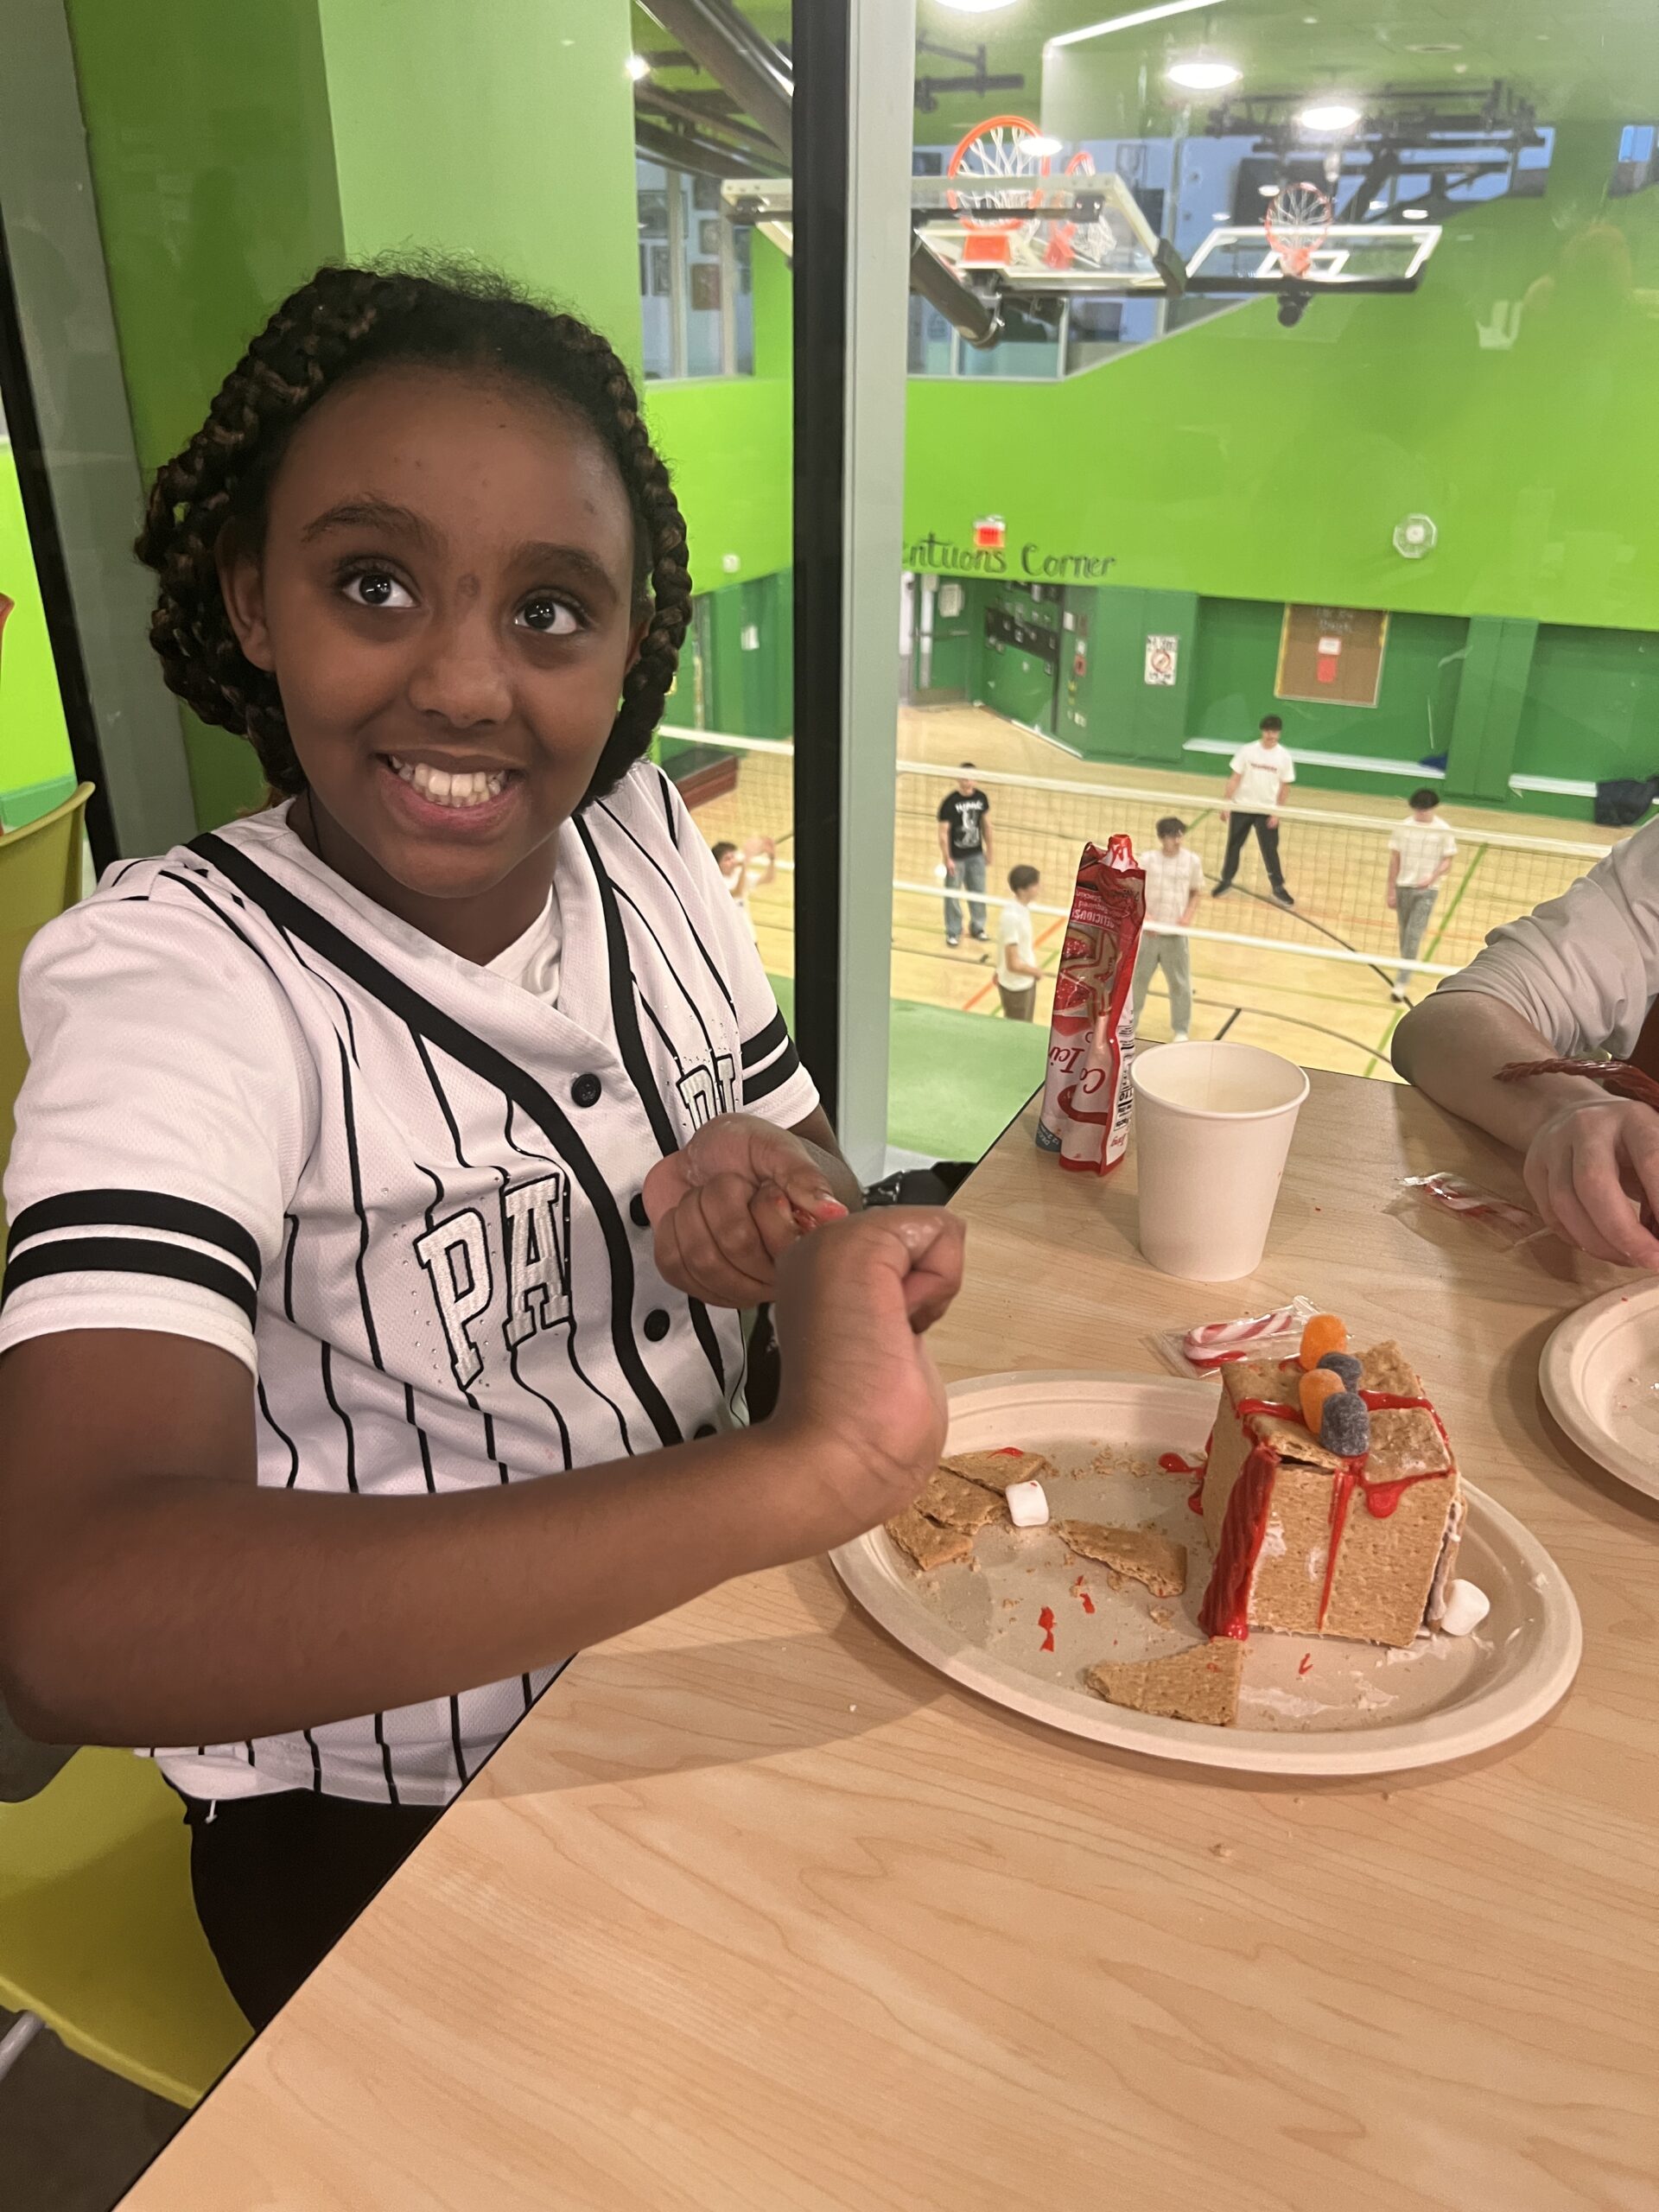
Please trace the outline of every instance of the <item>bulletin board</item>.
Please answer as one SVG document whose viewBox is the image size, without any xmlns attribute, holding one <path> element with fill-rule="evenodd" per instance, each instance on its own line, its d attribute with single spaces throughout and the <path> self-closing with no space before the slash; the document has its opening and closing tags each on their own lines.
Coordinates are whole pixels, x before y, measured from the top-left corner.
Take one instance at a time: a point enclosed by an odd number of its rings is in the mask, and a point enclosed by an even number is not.
<svg viewBox="0 0 1659 2212">
<path fill-rule="evenodd" d="M 1279 699 L 1375 708 L 1377 703 L 1389 621 L 1388 612 L 1326 606 L 1288 604 L 1284 610 L 1274 690 Z"/>
</svg>

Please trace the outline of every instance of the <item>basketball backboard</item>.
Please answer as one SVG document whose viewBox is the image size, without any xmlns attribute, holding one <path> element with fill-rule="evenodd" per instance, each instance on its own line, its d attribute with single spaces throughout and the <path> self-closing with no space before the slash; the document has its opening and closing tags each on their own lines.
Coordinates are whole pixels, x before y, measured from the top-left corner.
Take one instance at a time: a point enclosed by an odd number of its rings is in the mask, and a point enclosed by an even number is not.
<svg viewBox="0 0 1659 2212">
<path fill-rule="evenodd" d="M 1265 226 L 1223 226 L 1209 232 L 1188 264 L 1187 286 L 1194 293 L 1282 292 L 1299 289 L 1311 293 L 1404 293 L 1416 289 L 1424 266 L 1441 238 L 1440 226 L 1428 224 L 1332 225 L 1306 247 L 1306 266 L 1294 275 L 1285 265 L 1285 254 Z"/>
</svg>

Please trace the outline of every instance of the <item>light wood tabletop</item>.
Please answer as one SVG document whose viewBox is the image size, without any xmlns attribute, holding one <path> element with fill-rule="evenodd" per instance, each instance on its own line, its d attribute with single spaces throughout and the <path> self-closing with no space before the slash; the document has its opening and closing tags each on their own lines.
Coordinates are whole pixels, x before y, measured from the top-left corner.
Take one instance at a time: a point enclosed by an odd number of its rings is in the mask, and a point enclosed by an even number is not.
<svg viewBox="0 0 1659 2212">
<path fill-rule="evenodd" d="M 1153 1274 L 1134 1249 L 1133 1165 L 1104 1185 L 1060 1173 L 1018 1122 L 958 1198 L 969 1224 L 969 1283 L 936 1340 L 947 1374 L 1077 1365 L 1152 1370 L 1148 1330 L 1267 1306 L 1300 1291 L 1344 1313 L 1359 1340 L 1395 1332 L 1419 1359 L 1472 1481 L 1516 1511 L 1554 1554 L 1582 1607 L 1586 1656 L 1568 1701 L 1528 1738 L 1466 1767 L 1319 1787 L 1226 1779 L 1084 1744 L 979 1700 L 934 1675 L 861 1617 L 822 1563 L 734 1584 L 579 1660 L 125 2200 L 136 2212 L 967 2212 L 1119 2207 L 1122 2212 L 1653 2212 L 1659 2201 L 1659 1508 L 1599 1473 L 1550 1428 L 1536 1396 L 1537 1354 L 1557 1318 L 1618 1278 L 1553 1243 L 1506 1252 L 1465 1223 L 1391 1211 L 1402 1173 L 1453 1167 L 1518 1195 L 1511 1166 L 1412 1091 L 1316 1074 L 1262 1273 L 1208 1291 Z"/>
</svg>

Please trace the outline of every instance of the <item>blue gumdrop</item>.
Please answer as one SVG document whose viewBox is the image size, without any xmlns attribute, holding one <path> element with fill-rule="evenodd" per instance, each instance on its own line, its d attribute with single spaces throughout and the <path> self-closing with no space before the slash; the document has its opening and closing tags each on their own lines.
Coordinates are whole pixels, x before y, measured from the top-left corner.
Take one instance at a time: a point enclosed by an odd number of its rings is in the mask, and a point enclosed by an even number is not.
<svg viewBox="0 0 1659 2212">
<path fill-rule="evenodd" d="M 1358 1389 L 1363 1371 L 1361 1360 L 1352 1353 L 1342 1351 L 1332 1351 L 1322 1356 L 1317 1363 L 1318 1368 L 1331 1370 L 1338 1376 L 1345 1390 L 1353 1391 Z"/>
<path fill-rule="evenodd" d="M 1327 1451 L 1344 1459 L 1358 1458 L 1368 1452 L 1370 1446 L 1370 1421 L 1369 1410 L 1357 1394 L 1345 1390 L 1326 1397 L 1321 1411 L 1320 1442 Z"/>
</svg>

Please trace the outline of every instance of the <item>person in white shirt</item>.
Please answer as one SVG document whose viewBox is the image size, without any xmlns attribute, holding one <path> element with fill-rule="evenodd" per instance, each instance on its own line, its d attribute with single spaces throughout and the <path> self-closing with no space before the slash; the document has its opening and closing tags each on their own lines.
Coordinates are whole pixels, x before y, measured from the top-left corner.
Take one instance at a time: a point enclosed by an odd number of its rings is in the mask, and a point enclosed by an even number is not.
<svg viewBox="0 0 1659 2212">
<path fill-rule="evenodd" d="M 1235 752 L 1224 794 L 1230 810 L 1223 871 L 1211 894 L 1219 899 L 1232 888 L 1244 845 L 1254 830 L 1276 903 L 1294 908 L 1295 902 L 1286 885 L 1280 857 L 1277 811 L 1295 777 L 1294 760 L 1281 741 L 1282 719 L 1270 713 L 1260 722 L 1258 741 Z"/>
<path fill-rule="evenodd" d="M 741 849 L 729 841 L 716 842 L 710 849 L 731 898 L 739 909 L 751 940 L 756 937 L 749 901 L 752 891 L 766 887 L 775 880 L 777 871 L 775 842 L 768 837 L 760 836 L 748 839 Z"/>
<path fill-rule="evenodd" d="M 1634 1100 L 1613 1098 L 1589 1077 L 1552 1075 L 1508 1084 L 1497 1080 L 1507 1064 L 1605 1052 L 1659 1077 L 1659 822 L 1631 834 L 1563 894 L 1493 932 L 1471 963 L 1404 1016 L 1392 1039 L 1393 1065 L 1402 1077 L 1522 1154 L 1524 1179 L 1538 1211 L 1560 1236 L 1598 1258 L 1659 1272 L 1659 1242 L 1641 1217 L 1659 1217 L 1659 1113 Z"/>
<path fill-rule="evenodd" d="M 1457 849 L 1455 838 L 1444 820 L 1438 816 L 1439 797 L 1432 786 L 1415 791 L 1408 798 L 1409 816 L 1390 834 L 1387 898 L 1388 907 L 1395 913 L 1402 960 L 1411 963 L 1418 958 L 1429 916 Z M 1409 969 L 1404 966 L 1398 970 L 1391 995 L 1395 1001 L 1406 1002 Z"/>
<path fill-rule="evenodd" d="M 1183 933 L 1193 924 L 1204 884 L 1203 865 L 1198 855 L 1185 847 L 1185 824 L 1178 817 L 1170 815 L 1155 824 L 1159 843 L 1136 855 L 1136 863 L 1146 874 L 1145 918 L 1133 982 L 1132 1007 L 1137 1033 L 1152 981 L 1160 966 L 1167 982 L 1173 1042 L 1186 1041 L 1192 1024 L 1191 940 Z"/>
<path fill-rule="evenodd" d="M 1003 1015 L 1009 1020 L 1030 1021 L 1034 1018 L 1037 984 L 1044 973 L 1035 957 L 1034 931 L 1029 908 L 1040 887 L 1039 872 L 1031 865 L 1020 864 L 1010 870 L 1007 880 L 1011 898 L 1002 906 L 998 927 L 996 981 Z"/>
</svg>

